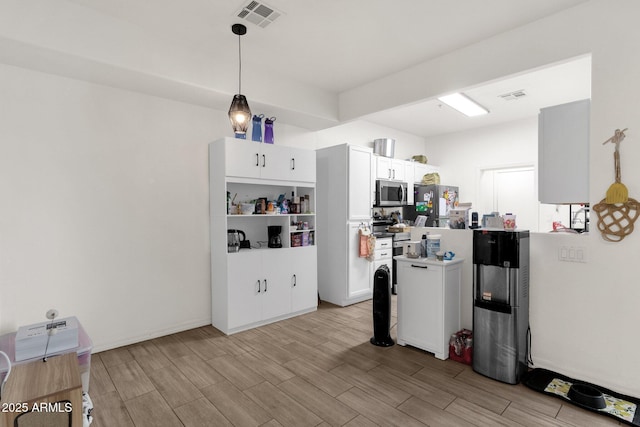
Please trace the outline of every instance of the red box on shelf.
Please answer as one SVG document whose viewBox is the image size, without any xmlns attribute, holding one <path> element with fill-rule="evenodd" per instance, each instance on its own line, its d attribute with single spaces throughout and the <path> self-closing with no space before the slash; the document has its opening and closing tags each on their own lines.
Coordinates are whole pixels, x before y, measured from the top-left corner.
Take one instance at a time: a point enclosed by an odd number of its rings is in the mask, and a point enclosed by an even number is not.
<svg viewBox="0 0 640 427">
<path fill-rule="evenodd" d="M 473 340 L 472 331 L 465 329 L 457 332 L 451 336 L 449 346 L 449 358 L 455 361 L 470 365 L 472 364 L 473 348 L 472 344 Z"/>
</svg>

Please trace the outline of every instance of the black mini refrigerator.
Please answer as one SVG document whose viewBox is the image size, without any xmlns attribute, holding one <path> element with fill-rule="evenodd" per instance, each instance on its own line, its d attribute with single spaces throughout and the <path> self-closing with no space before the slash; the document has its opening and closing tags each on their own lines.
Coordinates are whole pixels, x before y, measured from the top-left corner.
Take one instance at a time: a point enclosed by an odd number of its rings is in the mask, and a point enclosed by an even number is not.
<svg viewBox="0 0 640 427">
<path fill-rule="evenodd" d="M 473 355 L 473 368 L 476 372 L 499 381 L 516 385 L 527 371 L 527 365 L 529 314 L 529 231 L 482 230 L 473 231 L 473 280 L 474 292 L 473 325 L 474 344 Z"/>
</svg>

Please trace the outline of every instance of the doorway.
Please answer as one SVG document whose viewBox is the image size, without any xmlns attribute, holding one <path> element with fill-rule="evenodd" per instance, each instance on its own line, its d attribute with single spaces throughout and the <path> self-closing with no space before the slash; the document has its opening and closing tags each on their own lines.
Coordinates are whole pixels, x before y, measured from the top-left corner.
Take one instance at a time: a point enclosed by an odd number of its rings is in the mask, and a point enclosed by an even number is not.
<svg viewBox="0 0 640 427">
<path fill-rule="evenodd" d="M 479 208 L 480 212 L 499 212 L 501 216 L 508 212 L 516 215 L 516 223 L 518 228 L 533 231 L 538 231 L 539 217 L 539 205 L 537 198 L 535 168 L 533 164 L 515 166 L 495 167 L 480 170 L 480 199 Z"/>
</svg>

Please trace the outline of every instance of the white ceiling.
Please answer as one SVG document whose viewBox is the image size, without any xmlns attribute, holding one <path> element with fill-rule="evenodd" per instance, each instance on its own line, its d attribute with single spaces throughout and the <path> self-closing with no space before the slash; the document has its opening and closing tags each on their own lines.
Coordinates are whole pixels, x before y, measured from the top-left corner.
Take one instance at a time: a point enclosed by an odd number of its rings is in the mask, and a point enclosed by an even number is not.
<svg viewBox="0 0 640 427">
<path fill-rule="evenodd" d="M 474 88 L 460 88 L 468 96 L 489 110 L 490 114 L 473 117 L 467 117 L 435 99 L 372 114 L 363 117 L 363 119 L 378 124 L 404 130 L 412 134 L 426 137 L 479 128 L 537 116 L 540 108 L 590 98 L 591 84 L 591 58 L 587 56 L 516 76 L 509 77 Z M 502 95 L 524 90 L 525 96 L 505 98 Z"/>
<path fill-rule="evenodd" d="M 259 69 L 263 73 L 277 75 L 338 94 L 444 54 L 585 2 L 584 0 L 395 0 L 265 0 L 265 4 L 283 14 L 264 29 L 237 18 L 236 12 L 252 0 L 66 0 L 79 6 L 90 8 L 137 27 L 161 41 L 176 43 L 226 64 L 237 61 L 237 37 L 230 32 L 231 23 L 244 22 L 249 31 L 242 39 L 243 69 Z M 540 107 L 588 97 L 590 89 L 590 62 L 588 58 L 577 62 L 539 71 L 532 75 L 517 76 L 481 87 L 460 88 L 491 111 L 490 115 L 472 119 L 465 118 L 432 100 L 366 116 L 366 120 L 406 131 L 415 135 L 427 136 L 512 120 L 535 114 Z M 514 101 L 504 101 L 498 98 L 499 94 L 523 89 L 528 93 L 527 97 Z"/>
</svg>

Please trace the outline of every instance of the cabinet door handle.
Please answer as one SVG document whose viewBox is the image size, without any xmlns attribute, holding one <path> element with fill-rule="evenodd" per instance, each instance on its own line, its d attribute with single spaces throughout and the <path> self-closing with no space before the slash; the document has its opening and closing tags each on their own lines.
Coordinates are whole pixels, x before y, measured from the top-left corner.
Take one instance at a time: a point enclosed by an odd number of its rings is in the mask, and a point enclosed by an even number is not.
<svg viewBox="0 0 640 427">
<path fill-rule="evenodd" d="M 267 290 L 267 279 L 264 279 L 264 291 L 266 294 Z"/>
<path fill-rule="evenodd" d="M 292 158 L 291 161 L 292 166 L 291 169 L 294 170 L 295 170 L 295 158 Z"/>
<path fill-rule="evenodd" d="M 423 265 L 417 265 L 411 264 L 411 267 L 420 268 L 427 269 L 428 267 L 429 266 Z"/>
<path fill-rule="evenodd" d="M 293 276 L 293 286 L 295 287 L 297 284 L 297 277 L 295 273 Z"/>
<path fill-rule="evenodd" d="M 390 169 L 389 167 L 388 172 L 389 172 L 388 175 L 389 179 L 393 178 L 392 177 L 391 167 Z"/>
<path fill-rule="evenodd" d="M 256 153 L 256 165 L 258 168 L 259 164 L 259 155 L 260 154 Z"/>
<path fill-rule="evenodd" d="M 262 167 L 265 167 L 266 165 L 266 155 L 263 154 L 262 156 L 263 160 L 263 164 Z"/>
<path fill-rule="evenodd" d="M 388 246 L 388 243 L 381 243 L 380 246 Z"/>
<path fill-rule="evenodd" d="M 385 256 L 390 255 L 388 253 L 384 252 L 380 254 L 382 256 L 380 257 Z"/>
<path fill-rule="evenodd" d="M 261 282 L 259 279 L 257 282 L 258 293 L 262 292 L 261 291 Z"/>
<path fill-rule="evenodd" d="M 393 169 L 393 175 L 392 176 L 394 180 L 395 178 L 395 169 Z"/>
</svg>

